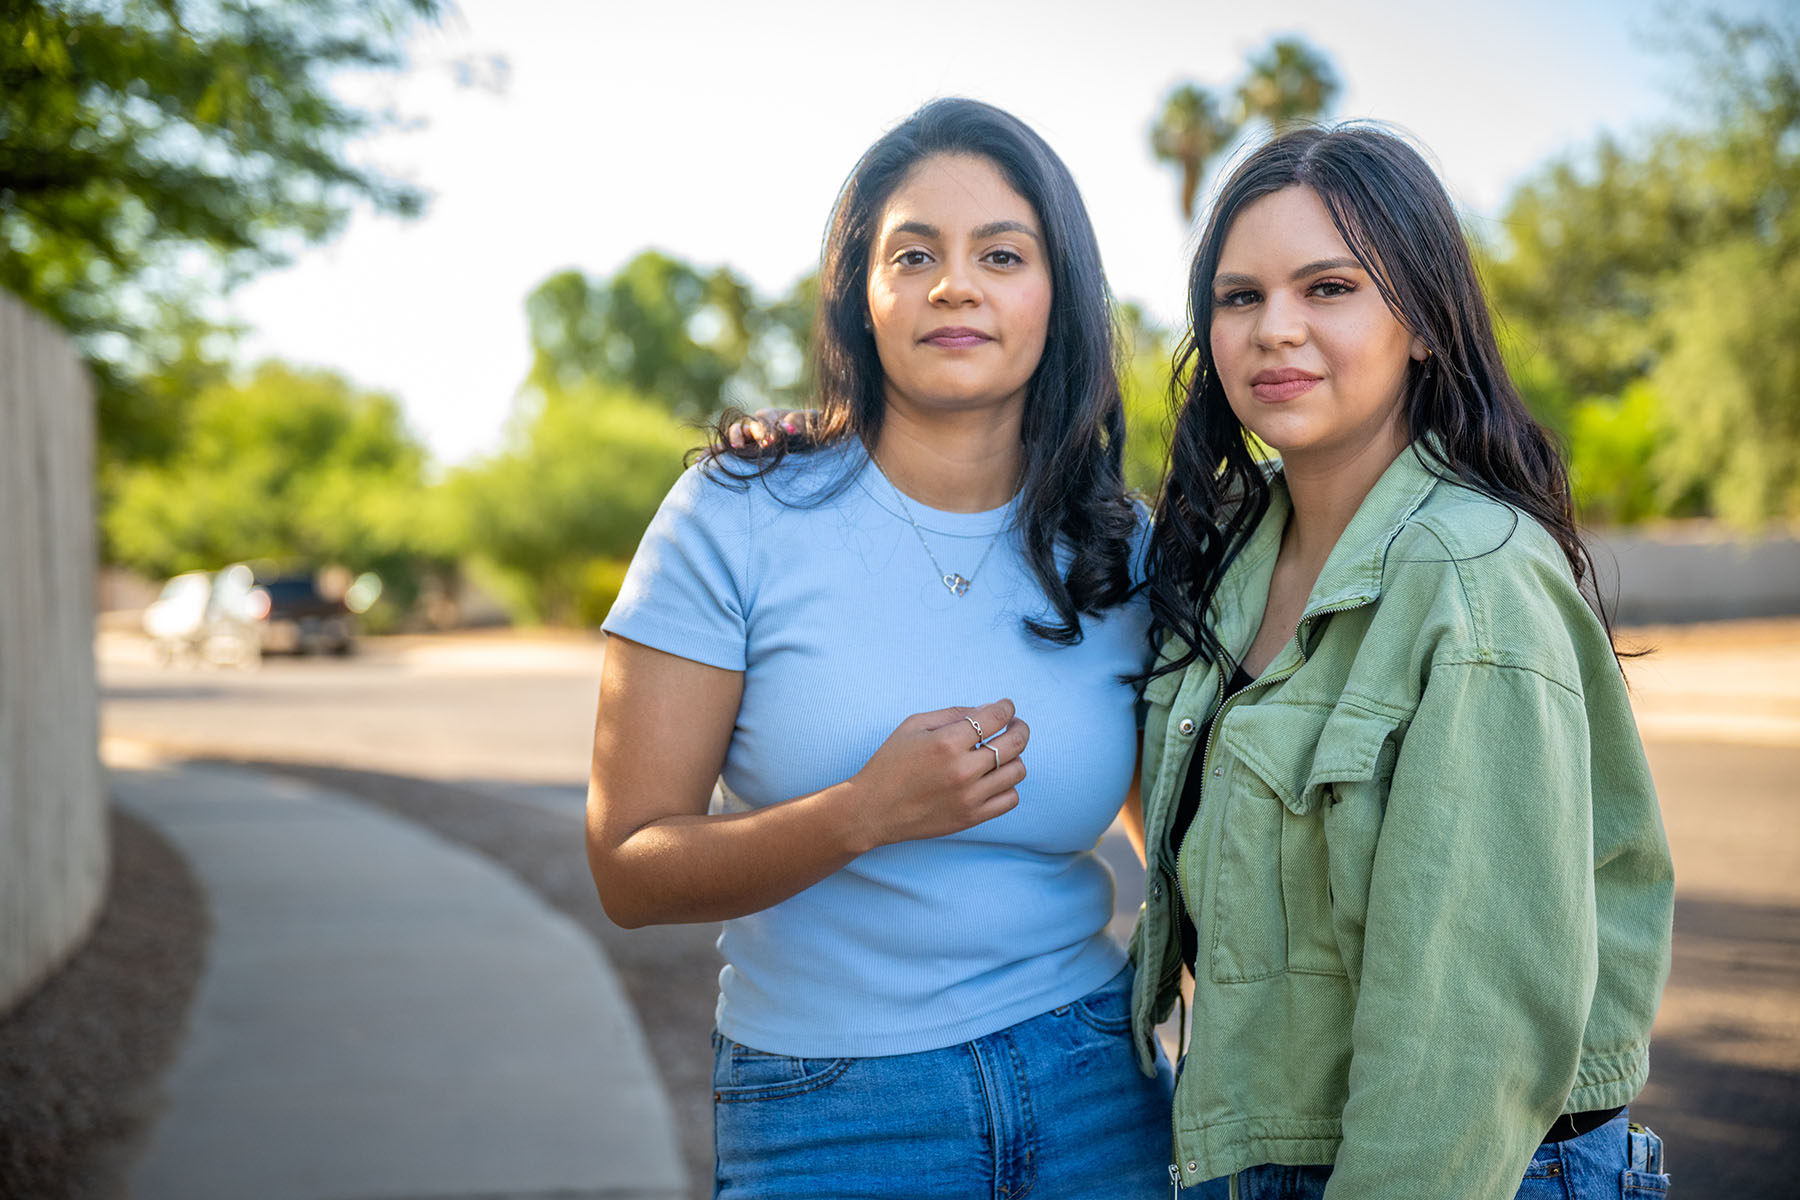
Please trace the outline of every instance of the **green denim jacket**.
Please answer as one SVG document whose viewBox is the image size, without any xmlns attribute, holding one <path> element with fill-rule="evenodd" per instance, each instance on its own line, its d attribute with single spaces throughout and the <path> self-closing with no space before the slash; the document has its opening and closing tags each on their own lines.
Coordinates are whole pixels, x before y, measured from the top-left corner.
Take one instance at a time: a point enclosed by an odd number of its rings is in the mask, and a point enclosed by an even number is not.
<svg viewBox="0 0 1800 1200">
<path fill-rule="evenodd" d="M 1535 1147 L 1558 1114 L 1625 1105 L 1646 1081 L 1650 1031 L 1669 963 L 1674 878 L 1656 800 L 1620 673 L 1603 629 L 1577 591 L 1561 549 L 1534 519 L 1440 475 L 1409 447 L 1368 494 L 1320 574 L 1294 638 L 1251 686 L 1220 701 L 1226 665 L 1201 661 L 1148 683 L 1144 762 L 1148 894 L 1134 936 L 1134 1037 L 1146 1071 L 1154 1058 L 1155 1026 L 1175 1004 L 1181 971 L 1176 905 L 1184 903 L 1199 933 L 1191 1035 L 1174 1102 L 1174 1166 L 1184 1186 L 1263 1163 L 1334 1164 L 1328 1198 L 1512 1198 Z M 1271 507 L 1220 586 L 1210 619 L 1228 651 L 1241 656 L 1258 630 L 1290 501 L 1278 473 Z M 1167 841 L 1188 771 L 1205 771 L 1200 810 L 1176 854 Z M 1196 735 L 1219 712 L 1206 746 Z"/>
</svg>

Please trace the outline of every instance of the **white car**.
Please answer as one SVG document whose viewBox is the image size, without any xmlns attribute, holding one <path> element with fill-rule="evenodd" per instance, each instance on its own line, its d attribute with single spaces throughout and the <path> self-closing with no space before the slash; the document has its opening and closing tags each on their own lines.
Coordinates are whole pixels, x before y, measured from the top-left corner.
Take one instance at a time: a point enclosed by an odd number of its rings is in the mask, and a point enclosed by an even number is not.
<svg viewBox="0 0 1800 1200">
<path fill-rule="evenodd" d="M 166 665 L 183 662 L 205 665 L 255 666 L 261 659 L 260 640 L 252 624 L 257 615 L 247 606 L 254 580 L 249 567 L 239 564 L 219 572 L 193 571 L 169 579 L 158 598 L 144 611 L 143 626 L 158 660 Z"/>
</svg>

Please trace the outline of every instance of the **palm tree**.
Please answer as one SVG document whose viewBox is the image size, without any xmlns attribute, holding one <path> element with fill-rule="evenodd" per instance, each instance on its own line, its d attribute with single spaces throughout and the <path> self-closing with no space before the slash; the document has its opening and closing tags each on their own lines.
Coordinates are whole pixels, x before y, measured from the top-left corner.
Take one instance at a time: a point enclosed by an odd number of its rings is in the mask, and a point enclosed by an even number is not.
<svg viewBox="0 0 1800 1200">
<path fill-rule="evenodd" d="M 1151 145 L 1157 160 L 1175 164 L 1181 172 L 1181 206 L 1184 217 L 1191 221 L 1195 211 L 1195 199 L 1208 161 L 1229 144 L 1237 134 L 1237 125 L 1223 117 L 1216 97 L 1208 90 L 1193 84 L 1185 84 L 1176 88 L 1165 101 L 1162 113 L 1151 130 Z"/>
<path fill-rule="evenodd" d="M 1236 92 L 1243 122 L 1261 119 L 1278 129 L 1289 124 L 1316 118 L 1333 105 L 1341 86 L 1328 58 L 1302 41 L 1290 38 L 1277 40 L 1261 55 L 1249 61 L 1249 73 Z"/>
</svg>

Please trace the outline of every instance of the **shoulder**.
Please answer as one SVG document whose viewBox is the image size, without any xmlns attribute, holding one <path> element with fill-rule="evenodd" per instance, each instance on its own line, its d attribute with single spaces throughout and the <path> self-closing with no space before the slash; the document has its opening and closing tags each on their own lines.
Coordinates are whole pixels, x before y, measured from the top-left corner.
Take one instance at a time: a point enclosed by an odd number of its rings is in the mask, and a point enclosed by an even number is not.
<svg viewBox="0 0 1800 1200">
<path fill-rule="evenodd" d="M 1555 540 L 1535 519 L 1521 510 L 1453 480 L 1440 478 L 1410 515 L 1397 526 L 1388 547 L 1383 570 L 1384 584 L 1421 572 L 1473 580 L 1505 575 L 1524 569 L 1535 575 L 1542 570 L 1568 575 L 1567 562 Z"/>
<path fill-rule="evenodd" d="M 833 499 L 857 475 L 867 460 L 858 443 L 847 441 L 825 446 L 789 451 L 772 464 L 727 454 L 703 456 L 688 473 L 697 474 L 717 489 L 751 497 L 751 505 L 809 506 Z"/>
<path fill-rule="evenodd" d="M 669 493 L 663 507 L 701 515 L 735 514 L 738 520 L 757 521 L 780 510 L 813 508 L 830 501 L 849 484 L 859 465 L 849 447 L 833 446 L 787 453 L 772 466 L 726 454 L 706 454 L 688 467 Z"/>
<path fill-rule="evenodd" d="M 1402 609 L 1437 641 L 1437 658 L 1526 668 L 1572 686 L 1582 673 L 1581 660 L 1611 645 L 1576 583 L 1567 556 L 1553 535 L 1530 514 L 1456 481 L 1442 478 L 1396 532 L 1383 565 L 1383 605 Z"/>
<path fill-rule="evenodd" d="M 1552 534 L 1530 514 L 1455 480 L 1440 479 L 1397 532 L 1389 550 L 1388 572 L 1422 564 L 1435 564 L 1485 588 L 1528 583 L 1533 588 L 1562 583 L 1575 586 L 1566 555 Z"/>
<path fill-rule="evenodd" d="M 711 538 L 732 539 L 747 525 L 746 493 L 729 466 L 722 469 L 716 460 L 703 459 L 688 466 L 675 481 L 661 502 L 640 546 L 640 558 L 644 546 L 663 541 L 686 542 Z"/>
</svg>

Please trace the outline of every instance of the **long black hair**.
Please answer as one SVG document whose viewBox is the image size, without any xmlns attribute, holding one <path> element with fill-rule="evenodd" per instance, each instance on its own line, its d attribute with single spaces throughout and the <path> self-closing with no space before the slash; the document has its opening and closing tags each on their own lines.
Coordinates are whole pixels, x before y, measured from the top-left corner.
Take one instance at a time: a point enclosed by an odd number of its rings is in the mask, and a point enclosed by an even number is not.
<svg viewBox="0 0 1800 1200">
<path fill-rule="evenodd" d="M 1347 246 L 1371 276 L 1395 316 L 1431 353 L 1407 366 L 1403 402 L 1409 437 L 1448 475 L 1535 518 L 1554 538 L 1566 556 L 1578 587 L 1593 578 L 1592 561 L 1575 525 L 1567 470 L 1552 436 L 1532 418 L 1504 367 L 1481 284 L 1453 206 L 1435 172 L 1410 144 L 1377 126 L 1356 124 L 1285 132 L 1246 157 L 1225 182 L 1209 217 L 1189 278 L 1189 329 L 1177 352 L 1172 394 L 1178 407 L 1170 451 L 1170 473 L 1158 506 L 1148 565 L 1154 630 L 1182 638 L 1185 652 L 1157 668 L 1157 675 L 1224 652 L 1205 616 L 1224 573 L 1270 505 L 1269 483 L 1227 401 L 1210 349 L 1214 276 L 1232 223 L 1247 206 L 1286 187 L 1307 186 L 1319 197 Z M 1610 632 L 1610 624 L 1597 592 L 1589 600 Z"/>
<path fill-rule="evenodd" d="M 1071 644 L 1081 639 L 1080 616 L 1118 604 L 1132 592 L 1130 556 L 1137 515 L 1124 487 L 1122 464 L 1125 424 L 1117 373 L 1117 339 L 1111 304 L 1092 223 L 1069 170 L 1044 140 L 1017 118 L 989 104 L 952 97 L 928 103 L 868 148 L 839 192 L 823 246 L 813 352 L 818 411 L 805 434 L 781 436 L 773 447 L 731 451 L 724 430 L 742 413 L 728 412 L 715 429 L 710 455 L 756 459 L 756 474 L 766 475 L 787 451 L 839 444 L 854 436 L 867 447 L 877 444 L 885 417 L 884 381 L 869 319 L 868 276 L 874 239 L 887 201 L 922 161 L 952 154 L 986 159 L 1033 208 L 1042 226 L 1053 291 L 1045 348 L 1028 385 L 1021 430 L 1022 474 L 1017 513 L 1025 556 L 1052 610 L 1051 619 L 1025 621 L 1033 634 L 1058 644 Z M 1057 570 L 1058 544 L 1066 552 L 1066 569 Z"/>
</svg>

